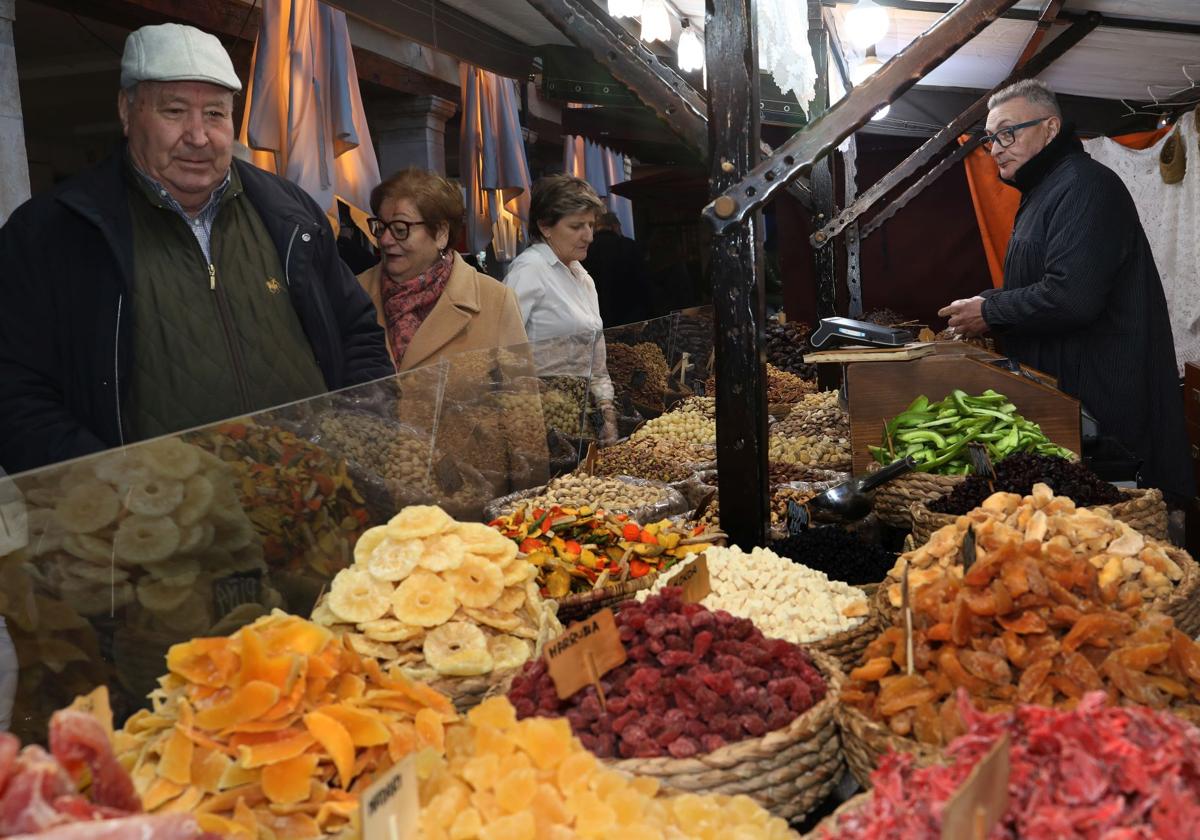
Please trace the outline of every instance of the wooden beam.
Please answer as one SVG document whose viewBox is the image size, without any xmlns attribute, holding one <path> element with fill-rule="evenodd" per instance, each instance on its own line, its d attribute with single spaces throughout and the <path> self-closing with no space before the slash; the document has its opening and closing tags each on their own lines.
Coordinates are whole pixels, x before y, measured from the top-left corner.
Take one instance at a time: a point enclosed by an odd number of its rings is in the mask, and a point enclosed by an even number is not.
<svg viewBox="0 0 1200 840">
<path fill-rule="evenodd" d="M 917 173 L 959 137 L 986 116 L 988 101 L 993 94 L 1021 78 L 1035 77 L 1070 49 L 1079 43 L 1099 25 L 1100 16 L 1094 13 L 1074 24 L 1024 65 L 986 94 L 977 100 L 944 128 L 940 130 L 841 212 L 826 226 L 812 235 L 811 240 L 815 248 L 824 246 L 900 184 Z"/>
<path fill-rule="evenodd" d="M 1034 31 L 1029 38 L 1021 54 L 1014 65 L 1014 72 L 1018 71 L 1027 64 L 1039 50 L 1046 35 L 1056 20 L 1061 10 L 1065 0 L 1045 0 Z"/>
<path fill-rule="evenodd" d="M 768 443 L 765 356 L 765 293 L 760 221 L 756 213 L 743 223 L 711 238 L 709 268 L 715 316 L 716 433 L 721 523 L 731 542 L 746 549 L 767 544 L 770 513 L 767 459 Z M 706 52 L 709 86 L 707 122 L 710 154 L 710 194 L 716 196 L 750 171 L 759 158 L 759 74 L 753 29 L 753 0 L 706 0 Z"/>
<path fill-rule="evenodd" d="M 1103 24 L 1104 28 L 1167 34 L 1200 35 L 1200 23 L 1156 20 L 1104 14 Z M 927 0 L 875 0 L 876 4 L 901 10 L 923 12 L 934 14 L 944 14 L 953 9 L 955 4 L 946 2 L 931 2 Z M 1000 16 L 1005 19 L 1035 21 L 1040 17 L 1040 12 L 1029 9 L 1010 9 Z M 1058 21 L 1065 24 L 1079 22 L 1091 12 L 1067 12 L 1058 14 Z"/>
<path fill-rule="evenodd" d="M 173 22 L 186 23 L 218 36 L 223 40 L 232 56 L 251 47 L 259 29 L 262 15 L 261 8 L 232 0 L 105 0 L 39 0 L 44 4 L 75 14 L 132 29 L 146 25 Z M 460 98 L 458 86 L 397 63 L 378 54 L 355 46 L 353 52 L 360 80 L 372 82 L 394 91 L 417 95 L 437 95 L 457 102 Z"/>
<path fill-rule="evenodd" d="M 890 104 L 947 57 L 986 27 L 996 16 L 1014 5 L 1018 0 L 964 0 L 926 32 L 915 39 L 883 67 L 826 112 L 792 137 L 737 184 L 729 188 L 706 207 L 702 213 L 718 233 L 725 232 L 741 223 L 796 177 L 810 170 L 815 162 L 835 148 L 842 140 L 867 123 L 884 104 Z"/>
<path fill-rule="evenodd" d="M 438 0 L 322 0 L 329 5 L 341 9 L 351 16 L 375 28 L 448 54 L 462 61 L 506 77 L 524 80 L 533 69 L 534 48 L 521 42 Z"/>
</svg>

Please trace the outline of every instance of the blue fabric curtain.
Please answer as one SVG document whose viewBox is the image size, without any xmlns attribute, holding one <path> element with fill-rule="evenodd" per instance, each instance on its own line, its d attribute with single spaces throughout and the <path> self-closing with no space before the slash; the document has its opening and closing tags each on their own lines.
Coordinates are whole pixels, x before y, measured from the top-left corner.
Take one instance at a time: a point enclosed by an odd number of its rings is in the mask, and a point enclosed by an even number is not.
<svg viewBox="0 0 1200 840">
<path fill-rule="evenodd" d="M 622 234 L 634 239 L 634 224 L 631 200 L 611 192 L 611 187 L 626 180 L 626 157 L 616 152 L 577 135 L 565 135 L 564 140 L 564 171 L 588 181 L 608 207 L 621 220 Z"/>
</svg>

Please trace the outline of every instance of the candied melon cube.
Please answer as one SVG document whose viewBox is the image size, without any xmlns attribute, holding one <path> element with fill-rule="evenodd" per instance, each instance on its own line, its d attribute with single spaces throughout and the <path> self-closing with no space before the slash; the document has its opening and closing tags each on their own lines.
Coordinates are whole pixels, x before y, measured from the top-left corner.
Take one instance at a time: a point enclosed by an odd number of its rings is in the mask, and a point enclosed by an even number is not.
<svg viewBox="0 0 1200 840">
<path fill-rule="evenodd" d="M 458 814 L 451 826 L 449 832 L 450 840 L 469 840 L 479 835 L 483 827 L 482 819 L 478 811 L 473 808 L 468 808 Z"/>
<path fill-rule="evenodd" d="M 491 726 L 503 731 L 513 728 L 517 723 L 515 709 L 506 697 L 498 696 L 487 699 L 467 713 L 468 722 L 477 727 Z"/>
<path fill-rule="evenodd" d="M 510 813 L 514 813 L 525 810 L 533 799 L 537 789 L 537 781 L 536 774 L 531 768 L 502 772 L 494 787 L 494 793 L 500 806 Z"/>
<path fill-rule="evenodd" d="M 462 777 L 477 791 L 489 790 L 497 779 L 500 761 L 496 755 L 491 753 L 477 756 L 468 760 L 462 770 Z"/>
<path fill-rule="evenodd" d="M 554 767 L 572 751 L 573 745 L 569 722 L 565 719 L 530 718 L 520 722 L 515 729 L 514 736 L 517 743 L 532 759 L 538 768 L 545 769 Z"/>
<path fill-rule="evenodd" d="M 559 789 L 568 794 L 588 787 L 590 778 L 597 771 L 598 763 L 595 757 L 590 753 L 582 750 L 569 755 L 558 765 L 556 778 Z"/>
<path fill-rule="evenodd" d="M 480 840 L 535 840 L 536 834 L 536 828 L 533 816 L 527 811 L 522 813 L 505 816 L 489 822 L 479 833 Z"/>
<path fill-rule="evenodd" d="M 549 826 L 556 825 L 565 825 L 570 818 L 561 795 L 553 785 L 543 783 L 538 786 L 529 805 L 529 810 L 533 813 L 539 834 L 544 834 Z"/>
</svg>

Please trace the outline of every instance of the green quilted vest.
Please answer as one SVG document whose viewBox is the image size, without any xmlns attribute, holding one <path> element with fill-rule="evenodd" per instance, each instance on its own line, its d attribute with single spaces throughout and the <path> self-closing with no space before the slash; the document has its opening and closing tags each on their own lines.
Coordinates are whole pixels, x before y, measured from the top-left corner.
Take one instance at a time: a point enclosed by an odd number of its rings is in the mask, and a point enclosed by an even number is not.
<svg viewBox="0 0 1200 840">
<path fill-rule="evenodd" d="M 127 172 L 134 247 L 134 287 L 130 292 L 133 344 L 132 379 L 122 411 L 129 439 L 140 440 L 222 420 L 324 393 L 326 385 L 290 299 L 282 263 L 256 209 L 247 201 L 234 169 L 211 231 L 211 266 L 186 222 L 134 171 Z"/>
</svg>

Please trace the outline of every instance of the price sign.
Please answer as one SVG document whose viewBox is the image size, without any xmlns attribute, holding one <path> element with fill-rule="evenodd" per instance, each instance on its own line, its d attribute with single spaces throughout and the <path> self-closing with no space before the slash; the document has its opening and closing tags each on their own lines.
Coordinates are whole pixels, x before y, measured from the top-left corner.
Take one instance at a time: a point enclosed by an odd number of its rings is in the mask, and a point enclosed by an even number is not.
<svg viewBox="0 0 1200 840">
<path fill-rule="evenodd" d="M 948 801 L 942 813 L 942 840 L 985 840 L 1008 807 L 1008 788 L 1010 769 L 1010 738 L 1006 733 L 977 764 Z"/>
<path fill-rule="evenodd" d="M 973 525 L 970 525 L 964 537 L 964 541 L 960 551 L 960 559 L 963 566 L 963 570 L 964 574 L 969 571 L 976 561 L 977 557 L 976 537 Z"/>
<path fill-rule="evenodd" d="M 415 766 L 415 754 L 411 754 L 406 758 L 393 766 L 360 796 L 360 808 L 363 840 L 409 840 L 417 835 L 419 812 L 418 781 Z"/>
<path fill-rule="evenodd" d="M 684 568 L 671 577 L 666 585 L 673 586 L 678 586 L 682 588 L 682 597 L 685 603 L 698 603 L 710 594 L 711 588 L 706 556 L 703 552 Z"/>
<path fill-rule="evenodd" d="M 614 615 L 611 609 L 605 609 L 586 619 L 568 626 L 562 634 L 545 645 L 544 656 L 559 699 L 567 699 L 589 684 L 596 685 L 603 706 L 604 698 L 599 684 L 600 676 L 626 662 L 627 655 L 615 623 Z"/>
<path fill-rule="evenodd" d="M 215 615 L 219 618 L 225 616 L 235 608 L 247 603 L 261 603 L 262 595 L 261 571 L 243 573 L 235 573 L 213 582 L 213 595 Z"/>
</svg>

